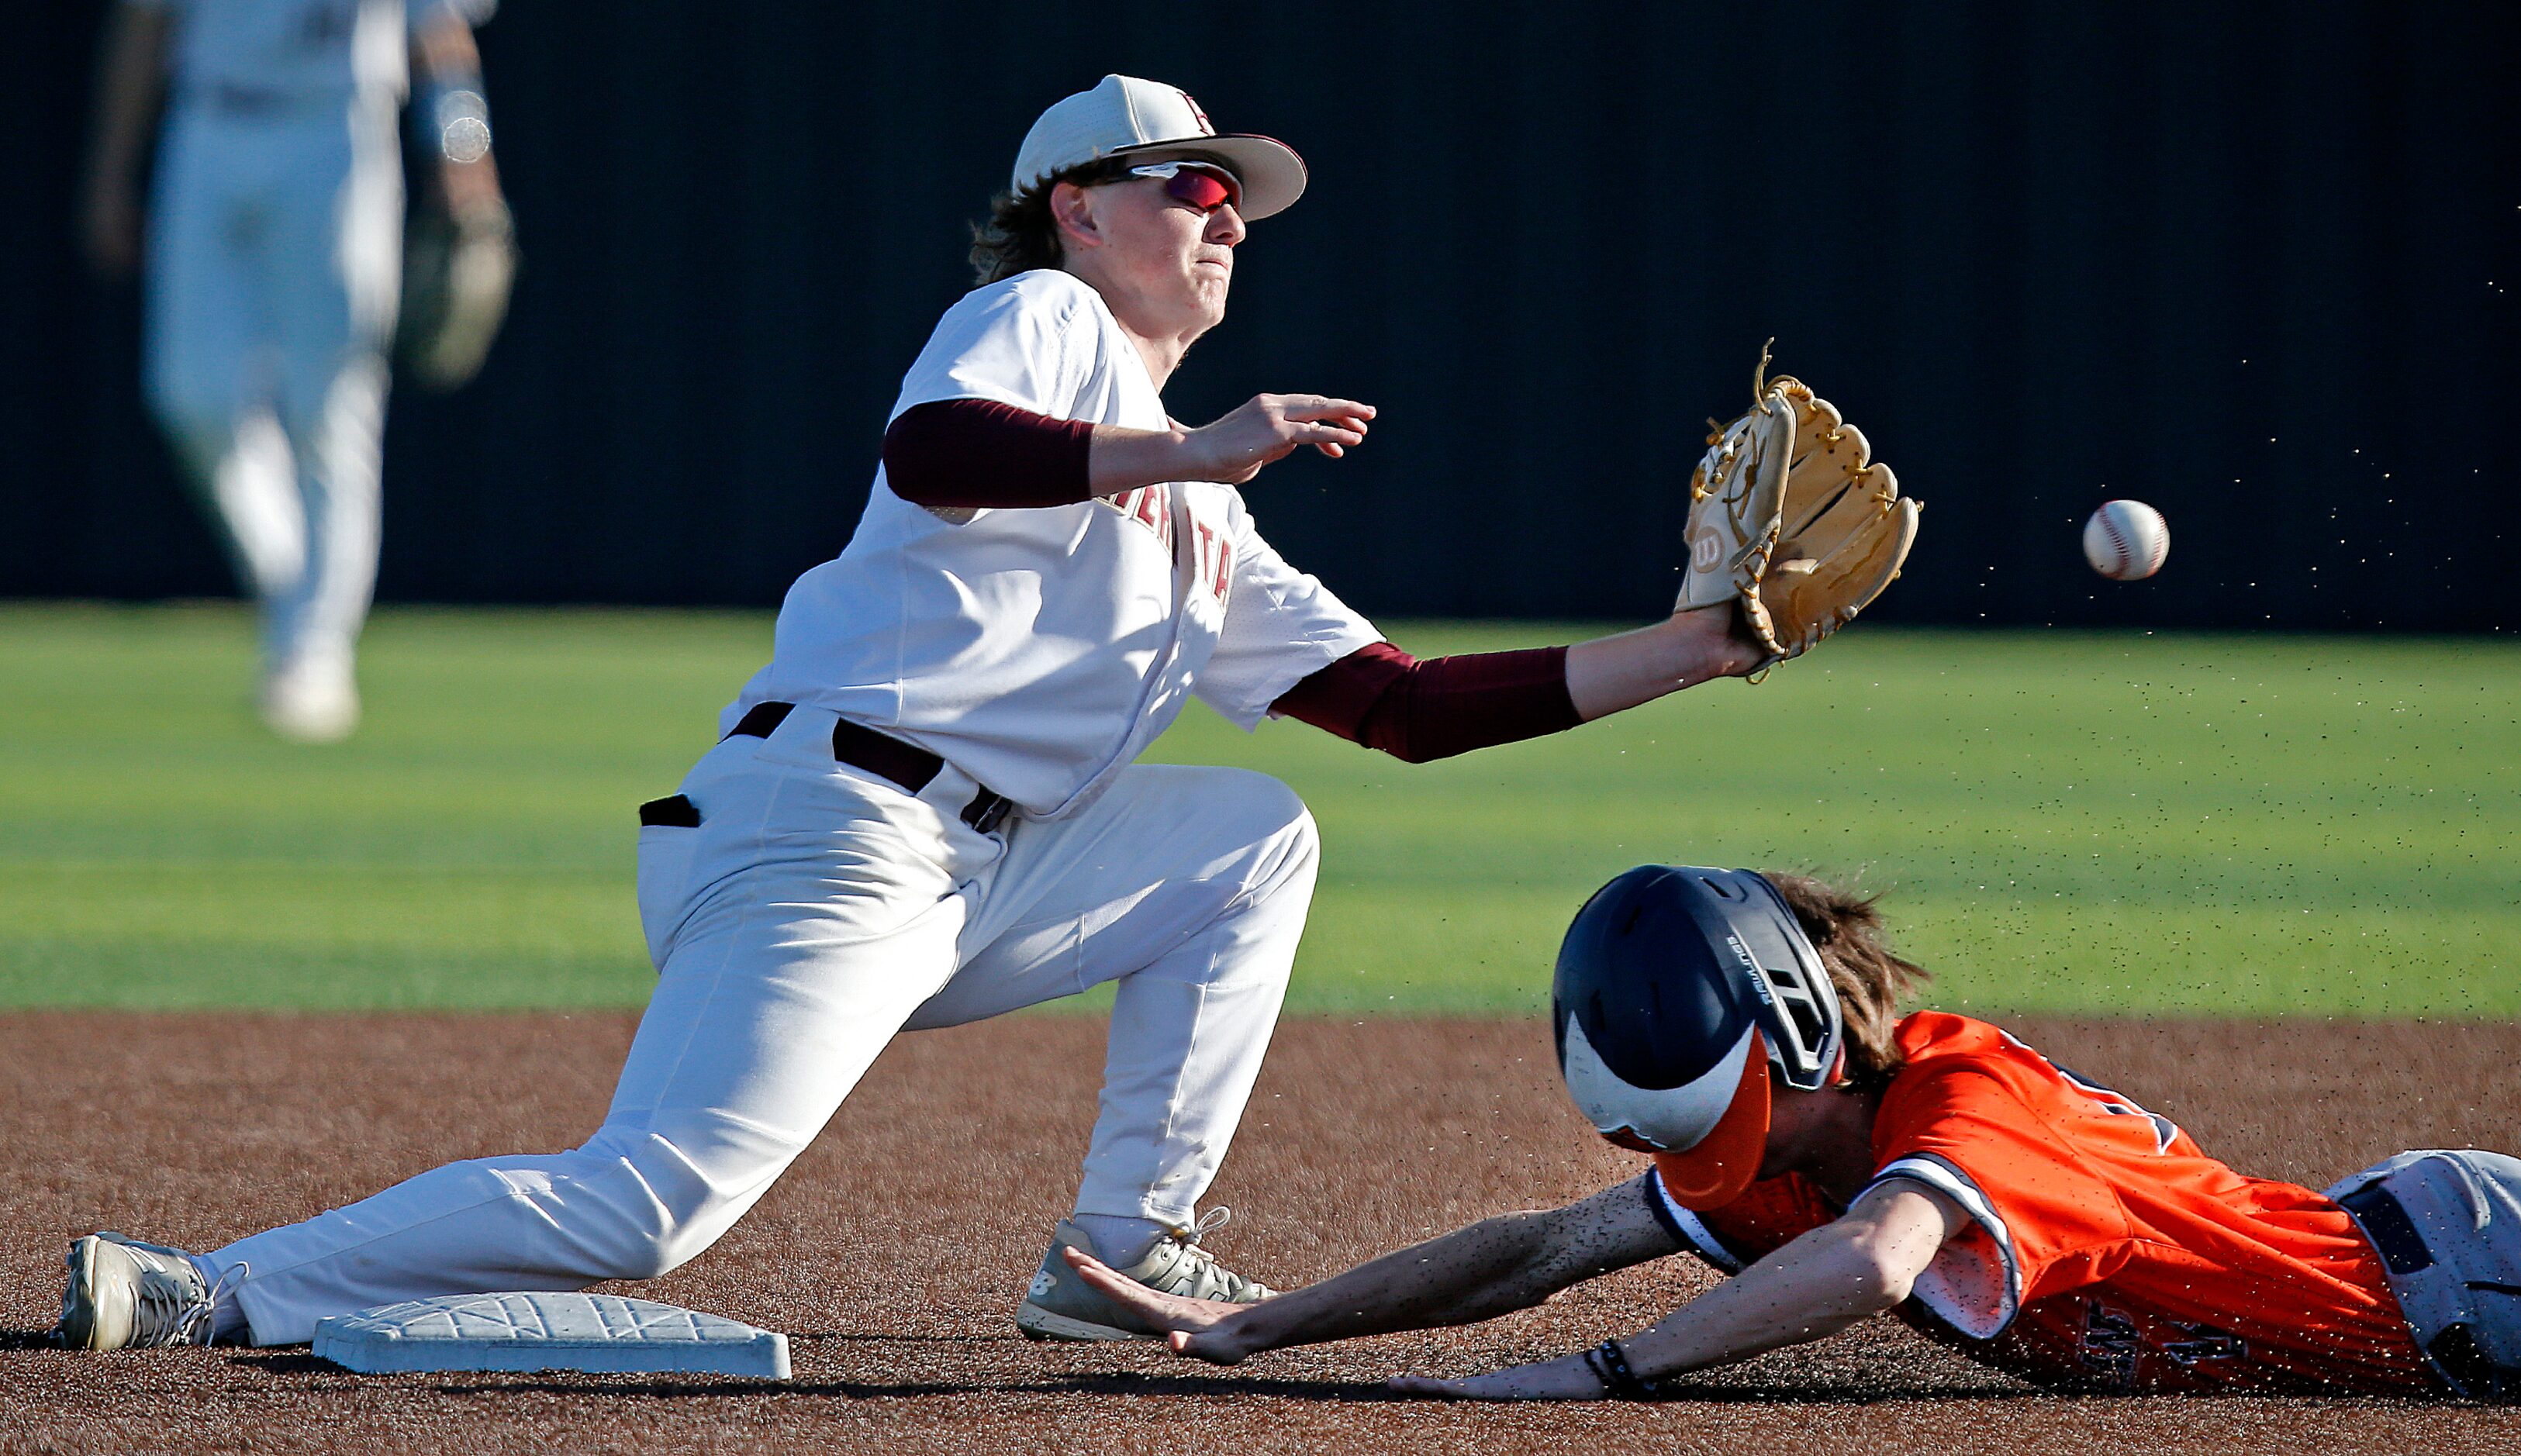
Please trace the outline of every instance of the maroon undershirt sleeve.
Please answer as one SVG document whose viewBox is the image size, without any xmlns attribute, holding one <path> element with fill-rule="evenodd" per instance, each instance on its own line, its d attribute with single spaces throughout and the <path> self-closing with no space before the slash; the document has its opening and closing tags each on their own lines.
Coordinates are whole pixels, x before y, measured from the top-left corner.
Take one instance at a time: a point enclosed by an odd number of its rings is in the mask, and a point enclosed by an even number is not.
<svg viewBox="0 0 2521 1456">
<path fill-rule="evenodd" d="M 1420 660 L 1385 641 L 1367 646 L 1302 680 L 1272 705 L 1274 710 L 1412 763 L 1566 730 L 1581 722 L 1565 686 L 1565 647 L 1468 655 Z"/>
<path fill-rule="evenodd" d="M 1093 424 L 1087 421 L 1063 421 L 993 401 L 964 398 L 922 403 L 900 413 L 887 430 L 881 453 L 889 485 L 899 498 L 924 507 L 991 509 L 1047 507 L 1079 503 L 1090 498 L 1089 460 Z"/>
<path fill-rule="evenodd" d="M 1565 688 L 1565 647 L 1418 660 L 1388 643 L 1378 641 L 1308 676 L 1273 704 L 1275 710 L 1413 763 L 1565 730 L 1581 722 Z M 922 507 L 1008 509 L 1067 505 L 1088 500 L 1091 422 L 1062 421 L 993 401 L 966 398 L 923 403 L 901 413 L 887 430 L 882 452 L 888 482 L 897 496 Z"/>
</svg>

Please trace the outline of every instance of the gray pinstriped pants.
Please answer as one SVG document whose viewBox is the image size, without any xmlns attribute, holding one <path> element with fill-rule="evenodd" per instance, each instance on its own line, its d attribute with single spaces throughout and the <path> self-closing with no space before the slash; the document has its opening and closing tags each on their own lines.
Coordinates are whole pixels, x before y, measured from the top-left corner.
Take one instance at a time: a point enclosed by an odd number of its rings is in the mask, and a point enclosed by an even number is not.
<svg viewBox="0 0 2521 1456">
<path fill-rule="evenodd" d="M 2473 1150 L 2427 1150 L 2402 1153 L 2331 1186 L 2324 1194 L 2345 1207 L 2383 1256 L 2387 1279 L 2416 1339 L 2438 1370 L 2463 1393 L 2477 1399 L 2521 1400 L 2521 1158 Z"/>
</svg>

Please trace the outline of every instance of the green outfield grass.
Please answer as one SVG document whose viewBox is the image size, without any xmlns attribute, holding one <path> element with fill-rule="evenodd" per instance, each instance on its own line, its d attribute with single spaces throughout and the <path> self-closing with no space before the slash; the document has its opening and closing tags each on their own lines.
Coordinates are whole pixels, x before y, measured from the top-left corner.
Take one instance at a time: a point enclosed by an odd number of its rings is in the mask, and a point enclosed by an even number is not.
<svg viewBox="0 0 2521 1456">
<path fill-rule="evenodd" d="M 1322 824 L 1326 860 L 1291 1004 L 1304 1011 L 1528 1011 L 1541 1005 L 1558 932 L 1588 889 L 1625 866 L 1659 859 L 1819 870 L 1887 890 L 1904 947 L 1938 972 L 1937 1004 L 1982 1010 L 2521 1016 L 2521 650 L 2496 641 L 1853 631 L 1757 688 L 1719 683 L 1566 736 L 1412 768 L 1286 722 L 1248 737 L 1197 708 L 1158 747 L 1157 757 L 1257 766 L 1295 785 Z M 350 1007 L 636 1005 L 650 982 L 631 899 L 632 804 L 667 791 L 713 733 L 714 711 L 767 652 L 763 614 L 388 611 L 371 627 L 364 668 L 370 722 L 348 746 L 296 750 L 266 739 L 246 711 L 251 627 L 236 609 L 0 608 L 0 1005 Z M 1566 640 L 1577 628 L 1397 624 L 1395 640 L 1423 655 Z"/>
</svg>

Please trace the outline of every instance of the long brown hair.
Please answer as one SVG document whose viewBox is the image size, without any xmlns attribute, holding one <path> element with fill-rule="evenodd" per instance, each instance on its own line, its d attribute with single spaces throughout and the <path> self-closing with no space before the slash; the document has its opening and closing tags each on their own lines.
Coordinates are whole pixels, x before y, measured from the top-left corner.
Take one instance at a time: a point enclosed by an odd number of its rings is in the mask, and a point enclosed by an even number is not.
<svg viewBox="0 0 2521 1456">
<path fill-rule="evenodd" d="M 970 225 L 973 241 L 969 255 L 979 285 L 986 285 L 1034 269 L 1059 267 L 1064 257 L 1057 225 L 1050 208 L 1050 193 L 1061 181 L 1090 187 L 1125 176 L 1128 159 L 1100 159 L 1068 169 L 1023 189 L 1000 192 L 991 199 L 987 220 Z"/>
<path fill-rule="evenodd" d="M 1850 1091 L 1864 1092 L 1884 1085 L 1903 1062 L 1894 1036 L 1901 998 L 1920 988 L 1931 976 L 1923 968 L 1893 953 L 1886 942 L 1883 920 L 1875 905 L 1879 895 L 1864 895 L 1802 875 L 1765 872 L 1763 877 L 1778 890 L 1818 951 L 1837 993 L 1845 1025 L 1846 1086 Z"/>
</svg>

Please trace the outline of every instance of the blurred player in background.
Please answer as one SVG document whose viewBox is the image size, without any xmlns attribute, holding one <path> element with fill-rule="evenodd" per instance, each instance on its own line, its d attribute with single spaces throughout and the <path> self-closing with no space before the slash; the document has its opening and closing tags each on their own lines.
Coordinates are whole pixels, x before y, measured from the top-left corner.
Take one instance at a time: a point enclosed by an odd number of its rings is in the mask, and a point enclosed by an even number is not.
<svg viewBox="0 0 2521 1456">
<path fill-rule="evenodd" d="M 506 258 L 508 216 L 495 172 L 473 30 L 496 0 L 123 0 L 108 27 L 82 221 L 86 250 L 103 276 L 128 278 L 146 259 L 145 387 L 151 404 L 263 612 L 260 714 L 277 734 L 304 742 L 338 741 L 357 724 L 352 654 L 372 594 L 377 558 L 383 412 L 402 271 L 403 178 L 394 128 L 414 60 L 422 81 L 412 111 L 446 212 L 472 259 Z M 164 125 L 148 205 L 140 187 L 154 124 L 162 110 Z"/>
</svg>

